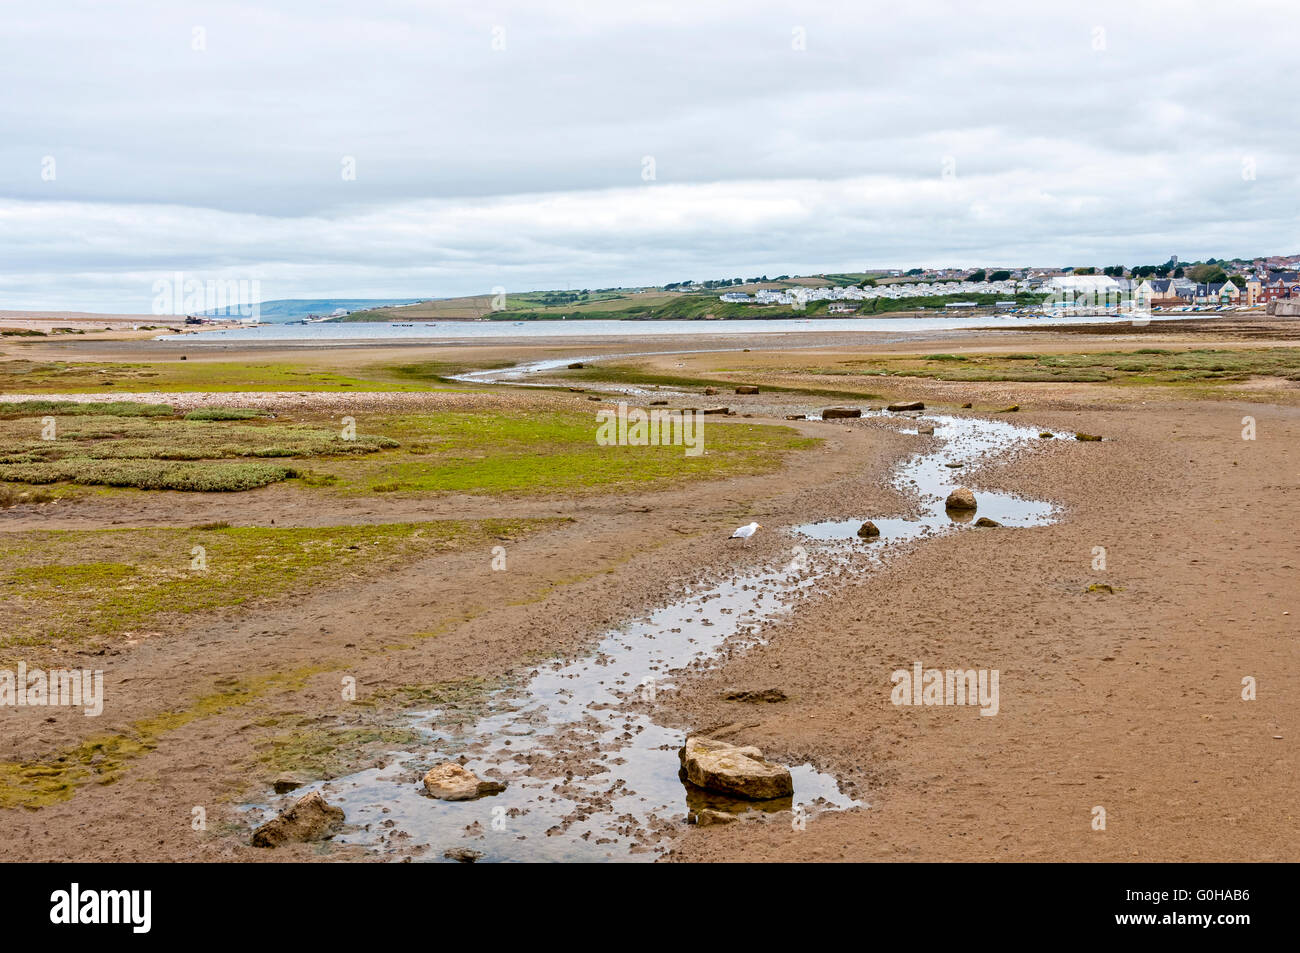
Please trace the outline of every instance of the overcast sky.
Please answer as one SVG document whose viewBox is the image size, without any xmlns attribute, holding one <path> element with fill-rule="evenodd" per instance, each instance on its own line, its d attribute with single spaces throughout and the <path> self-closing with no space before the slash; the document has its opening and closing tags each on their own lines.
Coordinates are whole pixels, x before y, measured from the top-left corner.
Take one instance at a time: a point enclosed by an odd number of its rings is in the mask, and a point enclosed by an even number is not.
<svg viewBox="0 0 1300 953">
<path fill-rule="evenodd" d="M 1299 251 L 1300 17 L 1287 3 L 1058 5 L 897 2 L 552 2 L 440 4 L 407 0 L 254 3 L 114 2 L 3 3 L 0 65 L 0 308 L 149 312 L 154 280 L 179 270 L 186 278 L 259 279 L 263 297 L 440 297 L 542 288 L 654 284 L 677 280 L 926 265 L 1111 264 Z"/>
</svg>

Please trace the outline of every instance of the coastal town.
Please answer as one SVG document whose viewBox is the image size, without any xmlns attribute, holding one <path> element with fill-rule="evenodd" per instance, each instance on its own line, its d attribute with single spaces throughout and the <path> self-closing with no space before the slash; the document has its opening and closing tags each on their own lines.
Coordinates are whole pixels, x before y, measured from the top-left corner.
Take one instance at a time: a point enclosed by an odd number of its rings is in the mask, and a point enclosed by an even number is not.
<svg viewBox="0 0 1300 953">
<path fill-rule="evenodd" d="M 959 299 L 982 295 L 999 296 L 993 306 L 1003 311 L 1111 308 L 1121 310 L 1177 311 L 1267 309 L 1275 301 L 1300 301 L 1300 256 L 1225 261 L 1213 260 L 1182 265 L 1176 256 L 1159 266 L 1040 269 L 955 269 L 891 271 L 850 284 L 790 287 L 763 279 L 734 280 L 750 289 L 723 291 L 717 298 L 727 304 L 800 308 L 814 302 L 830 302 L 824 313 L 848 317 L 858 312 L 861 303 L 881 299 Z M 974 306 L 973 301 L 947 300 L 942 306 L 953 311 Z M 1024 306 L 1023 296 L 1041 296 L 1042 306 Z"/>
</svg>

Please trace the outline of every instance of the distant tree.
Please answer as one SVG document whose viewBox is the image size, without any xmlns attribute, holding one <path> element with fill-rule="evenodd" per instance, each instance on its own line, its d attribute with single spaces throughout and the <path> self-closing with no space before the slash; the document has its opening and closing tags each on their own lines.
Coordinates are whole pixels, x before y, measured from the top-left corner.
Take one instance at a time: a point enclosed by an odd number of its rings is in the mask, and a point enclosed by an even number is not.
<svg viewBox="0 0 1300 953">
<path fill-rule="evenodd" d="M 1199 283 L 1224 283 L 1228 277 L 1223 269 L 1216 264 L 1205 263 L 1192 266 L 1186 272 L 1188 278 Z"/>
<path fill-rule="evenodd" d="M 972 282 L 982 282 L 986 280 L 986 271 L 983 269 L 978 269 L 965 279 L 965 281 Z"/>
<path fill-rule="evenodd" d="M 914 268 L 905 272 L 906 276 L 918 276 L 924 273 L 922 268 Z"/>
<path fill-rule="evenodd" d="M 1244 276 L 1240 275 L 1232 275 L 1227 279 L 1240 289 L 1244 289 L 1246 284 L 1246 280 Z"/>
<path fill-rule="evenodd" d="M 1175 269 L 1173 276 L 1175 278 L 1182 278 L 1185 276 L 1183 267 L 1180 266 Z"/>
<path fill-rule="evenodd" d="M 876 279 L 872 278 L 867 278 L 859 283 L 858 287 L 862 288 L 871 287 L 875 287 L 877 283 Z"/>
<path fill-rule="evenodd" d="M 1123 277 L 1125 272 L 1124 266 L 1120 265 L 1115 265 L 1113 266 L 1106 266 L 1103 270 L 1104 275 L 1112 277 Z"/>
<path fill-rule="evenodd" d="M 988 280 L 995 282 L 1009 280 L 1011 276 L 1010 271 L 1006 270 L 998 270 L 993 272 L 988 276 Z"/>
<path fill-rule="evenodd" d="M 1096 271 L 1095 267 L 1089 266 L 1087 267 L 1079 267 L 1073 269 L 1073 274 L 1084 276 L 1096 275 Z"/>
</svg>

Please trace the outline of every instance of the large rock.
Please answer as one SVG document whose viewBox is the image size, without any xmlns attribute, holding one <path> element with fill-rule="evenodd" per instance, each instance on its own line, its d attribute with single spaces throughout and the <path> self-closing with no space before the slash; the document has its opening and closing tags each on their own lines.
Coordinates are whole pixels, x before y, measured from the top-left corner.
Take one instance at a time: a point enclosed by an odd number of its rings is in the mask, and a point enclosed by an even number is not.
<svg viewBox="0 0 1300 953">
<path fill-rule="evenodd" d="M 259 826 L 252 834 L 252 845 L 256 847 L 276 847 L 287 843 L 312 841 L 325 839 L 337 833 L 343 826 L 345 815 L 342 809 L 328 804 L 319 792 L 311 792 L 298 800 L 276 817 Z"/>
<path fill-rule="evenodd" d="M 435 798 L 452 801 L 469 800 L 502 792 L 506 787 L 504 783 L 480 780 L 473 772 L 456 762 L 446 762 L 430 769 L 423 778 L 423 784 L 428 794 Z"/>
<path fill-rule="evenodd" d="M 749 800 L 764 800 L 791 796 L 794 792 L 791 773 L 786 767 L 767 762 L 756 747 L 739 747 L 720 740 L 694 737 L 688 737 L 679 754 L 688 782 L 704 789 Z"/>
<path fill-rule="evenodd" d="M 821 414 L 823 420 L 846 418 L 857 418 L 861 417 L 861 410 L 858 408 L 836 407 L 830 407 L 823 410 Z"/>
<path fill-rule="evenodd" d="M 474 863 L 486 855 L 482 852 L 471 848 L 459 847 L 447 849 L 443 856 L 448 859 L 463 863 Z"/>
<path fill-rule="evenodd" d="M 950 493 L 945 502 L 946 508 L 956 510 L 972 510 L 976 509 L 977 505 L 975 497 L 971 490 L 964 488 L 957 488 Z"/>
<path fill-rule="evenodd" d="M 719 392 L 718 388 L 711 386 L 709 386 L 704 389 L 703 394 L 707 396 L 713 396 L 718 394 Z"/>
<path fill-rule="evenodd" d="M 874 538 L 880 536 L 880 531 L 876 525 L 871 521 L 865 521 L 858 530 L 857 535 L 862 538 Z"/>
<path fill-rule="evenodd" d="M 739 395 L 750 395 L 759 394 L 759 387 L 754 385 L 740 385 L 735 388 L 735 393 Z"/>
<path fill-rule="evenodd" d="M 277 794 L 286 794 L 309 783 L 311 779 L 305 775 L 295 772 L 289 772 L 278 775 L 272 782 L 273 791 Z"/>
<path fill-rule="evenodd" d="M 901 402 L 889 404 L 886 409 L 891 412 L 910 411 L 917 411 L 926 409 L 924 403 L 920 401 L 912 402 Z"/>
</svg>

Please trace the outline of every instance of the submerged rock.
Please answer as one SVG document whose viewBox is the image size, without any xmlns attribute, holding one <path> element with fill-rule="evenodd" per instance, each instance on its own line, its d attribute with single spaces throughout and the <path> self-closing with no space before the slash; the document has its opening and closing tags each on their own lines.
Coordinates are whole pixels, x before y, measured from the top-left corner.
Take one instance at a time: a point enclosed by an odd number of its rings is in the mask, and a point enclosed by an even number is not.
<svg viewBox="0 0 1300 953">
<path fill-rule="evenodd" d="M 786 420 L 801 420 L 806 419 L 806 415 L 802 414 L 793 414 L 784 416 Z"/>
<path fill-rule="evenodd" d="M 1004 524 L 987 517 L 980 517 L 972 524 L 978 527 L 1000 527 Z"/>
<path fill-rule="evenodd" d="M 821 414 L 823 420 L 846 418 L 857 418 L 861 417 L 861 410 L 858 408 L 836 407 L 830 407 L 823 410 Z"/>
<path fill-rule="evenodd" d="M 679 754 L 688 782 L 704 789 L 750 800 L 763 800 L 792 796 L 793 784 L 790 772 L 786 767 L 768 762 L 757 747 L 740 747 L 718 740 L 689 736 Z"/>
<path fill-rule="evenodd" d="M 976 500 L 972 491 L 966 488 L 959 487 L 951 492 L 945 502 L 946 509 L 963 510 L 973 510 L 977 508 Z"/>
<path fill-rule="evenodd" d="M 880 536 L 880 531 L 872 521 L 867 521 L 862 524 L 857 533 L 860 538 L 874 538 Z"/>
<path fill-rule="evenodd" d="M 1101 441 L 1102 437 L 1097 435 L 1093 435 L 1080 432 L 1075 434 L 1076 441 Z"/>
<path fill-rule="evenodd" d="M 926 409 L 924 403 L 920 401 L 912 402 L 900 402 L 887 405 L 886 409 L 891 412 L 910 411 L 917 411 Z"/>
<path fill-rule="evenodd" d="M 586 365 L 582 362 L 572 362 L 567 365 L 568 369 L 584 369 Z"/>
<path fill-rule="evenodd" d="M 275 847 L 288 843 L 321 840 L 331 837 L 341 829 L 345 818 L 344 810 L 328 804 L 319 792 L 311 792 L 295 802 L 276 817 L 259 826 L 252 834 L 252 845 L 256 847 Z"/>
<path fill-rule="evenodd" d="M 704 389 L 703 394 L 706 396 L 713 396 L 718 394 L 719 392 L 718 388 L 710 386 Z"/>
<path fill-rule="evenodd" d="M 1018 412 L 1020 408 L 1018 404 L 1015 404 L 1002 409 L 997 413 L 1009 413 Z"/>
<path fill-rule="evenodd" d="M 920 435 L 933 435 L 935 431 L 934 425 L 919 425 L 917 432 Z"/>
<path fill-rule="evenodd" d="M 696 825 L 701 827 L 706 826 L 729 824 L 737 820 L 737 815 L 732 813 L 709 808 L 705 808 L 695 812 L 692 816 Z"/>
<path fill-rule="evenodd" d="M 507 788 L 504 783 L 481 780 L 464 766 L 454 762 L 447 762 L 430 769 L 423 778 L 423 784 L 427 793 L 435 798 L 452 801 L 468 800 L 500 793 Z"/>
</svg>

